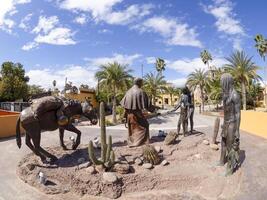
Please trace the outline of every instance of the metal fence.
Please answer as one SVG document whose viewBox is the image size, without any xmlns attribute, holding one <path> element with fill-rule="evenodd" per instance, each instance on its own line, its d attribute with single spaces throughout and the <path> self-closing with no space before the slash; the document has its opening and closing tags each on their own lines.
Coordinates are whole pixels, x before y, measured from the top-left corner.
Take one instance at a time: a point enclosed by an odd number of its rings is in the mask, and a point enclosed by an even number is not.
<svg viewBox="0 0 267 200">
<path fill-rule="evenodd" d="M 27 102 L 0 102 L 0 109 L 10 111 L 20 112 L 26 108 L 30 106 L 31 105 Z"/>
</svg>

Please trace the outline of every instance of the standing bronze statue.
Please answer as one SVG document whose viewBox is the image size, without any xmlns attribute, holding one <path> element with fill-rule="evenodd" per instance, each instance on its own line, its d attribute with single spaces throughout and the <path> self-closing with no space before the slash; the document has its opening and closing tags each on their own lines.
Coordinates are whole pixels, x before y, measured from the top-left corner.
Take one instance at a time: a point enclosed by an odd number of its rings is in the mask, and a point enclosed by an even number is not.
<svg viewBox="0 0 267 200">
<path fill-rule="evenodd" d="M 25 139 L 26 144 L 36 155 L 40 157 L 43 162 L 46 162 L 48 157 L 52 163 L 58 159 L 56 157 L 45 150 L 40 146 L 41 132 L 46 131 L 51 131 L 59 129 L 60 143 L 63 149 L 66 149 L 63 139 L 64 135 L 64 130 L 68 130 L 77 134 L 76 140 L 72 147 L 74 149 L 76 149 L 80 143 L 81 133 L 72 123 L 74 118 L 81 115 L 89 119 L 93 125 L 98 122 L 96 112 L 90 102 L 79 103 L 78 101 L 70 100 L 66 100 L 60 99 L 56 97 L 49 96 L 40 98 L 33 101 L 31 106 L 23 110 L 20 115 L 17 122 L 16 131 L 16 136 L 17 144 L 20 149 L 21 143 L 20 125 L 24 128 L 26 132 Z"/>
<path fill-rule="evenodd" d="M 149 143 L 149 124 L 142 111 L 145 110 L 149 110 L 147 111 L 153 112 L 154 110 L 146 93 L 141 89 L 143 84 L 143 80 L 139 78 L 135 79 L 134 84 L 126 93 L 120 104 L 125 110 L 126 124 L 127 122 L 128 128 L 128 143 L 129 147 L 134 147 Z"/>
<path fill-rule="evenodd" d="M 221 150 L 220 165 L 224 165 L 227 161 L 226 175 L 231 175 L 234 171 L 239 165 L 239 151 L 240 135 L 239 131 L 240 123 L 240 99 L 239 95 L 234 88 L 234 83 L 233 78 L 230 74 L 226 73 L 221 76 L 221 84 L 223 92 L 223 99 L 224 119 L 224 123 L 222 126 L 222 130 L 221 137 L 222 135 L 221 146 Z"/>
<path fill-rule="evenodd" d="M 168 112 L 169 113 L 173 112 L 180 108 L 180 116 L 178 122 L 177 129 L 177 133 L 179 136 L 181 126 L 181 124 L 183 128 L 183 132 L 184 136 L 185 136 L 188 130 L 188 113 L 189 107 L 188 96 L 188 92 L 187 88 L 183 88 L 181 97 L 178 103 L 174 108 L 174 109 Z"/>
<path fill-rule="evenodd" d="M 190 132 L 192 135 L 194 128 L 193 130 L 194 125 L 194 121 L 193 120 L 195 107 L 194 106 L 194 93 L 190 91 L 188 87 L 186 85 L 188 100 L 189 107 L 188 108 L 188 116 L 190 124 Z"/>
</svg>

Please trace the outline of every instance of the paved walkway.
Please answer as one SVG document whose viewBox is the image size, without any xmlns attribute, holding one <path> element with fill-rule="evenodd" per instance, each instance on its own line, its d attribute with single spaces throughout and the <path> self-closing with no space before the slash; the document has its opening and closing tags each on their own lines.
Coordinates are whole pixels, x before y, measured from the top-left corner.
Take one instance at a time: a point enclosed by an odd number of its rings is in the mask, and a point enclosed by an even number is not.
<svg viewBox="0 0 267 200">
<path fill-rule="evenodd" d="M 30 151 L 26 146 L 23 139 L 22 149 L 17 149 L 15 138 L 10 138 L 12 139 L 0 140 L 0 164 L 1 168 L 0 175 L 0 200 L 24 200 L 53 199 L 53 196 L 48 196 L 41 193 L 35 189 L 22 182 L 16 175 L 16 167 L 21 158 Z M 238 199 L 247 200 L 262 200 L 267 199 L 267 192 L 265 189 L 267 185 L 267 159 L 266 155 L 267 149 L 267 141 L 261 138 L 248 134 L 243 133 L 241 140 L 241 148 L 246 150 L 246 158 L 244 163 L 242 166 L 247 173 L 245 177 L 246 184 L 243 187 L 244 193 Z M 178 116 L 175 114 L 165 116 L 160 116 L 156 118 L 150 119 L 151 135 L 155 135 L 159 129 L 162 130 L 176 129 L 177 120 Z M 196 114 L 195 117 L 195 126 L 197 130 L 205 131 L 206 134 L 211 134 L 215 117 L 203 116 Z M 42 140 L 41 144 L 43 147 L 57 145 L 59 144 L 58 131 L 54 131 L 52 132 L 47 132 L 42 134 Z M 82 132 L 82 143 L 87 144 L 89 140 L 99 135 L 99 128 L 90 127 L 86 127 L 78 127 Z M 127 131 L 121 124 L 119 126 L 108 128 L 107 134 L 111 134 L 114 140 L 117 141 L 126 139 L 127 135 Z M 57 196 L 57 199 L 62 199 L 66 200 L 71 199 L 78 199 L 78 197 L 68 195 Z M 67 132 L 64 139 L 67 140 L 72 133 Z"/>
</svg>

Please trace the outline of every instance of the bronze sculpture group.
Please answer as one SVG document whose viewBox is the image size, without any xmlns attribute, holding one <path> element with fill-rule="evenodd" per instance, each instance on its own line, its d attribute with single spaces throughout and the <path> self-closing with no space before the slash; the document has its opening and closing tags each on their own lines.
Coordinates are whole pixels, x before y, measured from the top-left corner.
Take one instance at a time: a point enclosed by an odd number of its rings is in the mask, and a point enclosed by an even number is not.
<svg viewBox="0 0 267 200">
<path fill-rule="evenodd" d="M 64 130 L 68 130 L 77 134 L 77 138 L 72 148 L 76 149 L 80 143 L 81 132 L 72 124 L 72 120 L 76 117 L 82 115 L 89 119 L 93 124 L 97 124 L 97 117 L 96 112 L 91 104 L 87 102 L 81 103 L 71 100 L 66 100 L 55 97 L 44 97 L 32 102 L 32 106 L 24 110 L 19 117 L 17 124 L 17 132 L 16 136 L 19 149 L 21 145 L 20 124 L 26 131 L 26 135 L 25 140 L 26 144 L 36 155 L 40 157 L 44 163 L 48 157 L 52 161 L 57 161 L 56 157 L 43 149 L 40 145 L 41 132 L 59 129 L 60 137 L 60 144 L 64 150 L 66 147 L 63 142 Z M 234 88 L 232 75 L 228 74 L 223 74 L 221 78 L 221 84 L 223 92 L 224 123 L 222 127 L 221 152 L 220 165 L 224 165 L 227 161 L 227 174 L 232 174 L 239 165 L 239 147 L 240 137 L 239 133 L 240 119 L 240 99 L 238 94 Z M 149 143 L 149 124 L 143 113 L 144 109 L 153 113 L 155 107 L 151 104 L 150 99 L 146 93 L 142 90 L 143 80 L 139 78 L 134 80 L 134 85 L 128 90 L 120 103 L 125 110 L 126 125 L 128 126 L 128 147 L 136 147 Z M 177 127 L 177 136 L 180 132 L 180 127 L 182 124 L 184 136 L 188 131 L 188 119 L 190 123 L 190 132 L 193 132 L 194 98 L 187 86 L 182 91 L 181 97 L 178 103 L 170 113 L 180 108 L 180 115 Z"/>
</svg>

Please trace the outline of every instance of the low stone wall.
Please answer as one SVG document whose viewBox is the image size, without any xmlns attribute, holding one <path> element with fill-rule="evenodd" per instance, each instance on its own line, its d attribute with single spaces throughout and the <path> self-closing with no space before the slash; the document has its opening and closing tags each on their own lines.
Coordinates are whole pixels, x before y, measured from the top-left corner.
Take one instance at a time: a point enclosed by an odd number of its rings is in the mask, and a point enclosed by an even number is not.
<svg viewBox="0 0 267 200">
<path fill-rule="evenodd" d="M 16 124 L 19 114 L 20 113 L 14 112 L 10 112 L 2 110 L 0 110 L 0 138 L 11 137 L 11 136 L 15 136 L 16 132 Z M 21 127 L 21 133 L 24 133 L 24 131 Z"/>
<path fill-rule="evenodd" d="M 248 111 L 241 111 L 241 122 L 240 129 L 255 135 L 262 137 L 267 138 L 267 114 L 266 112 Z"/>
</svg>

